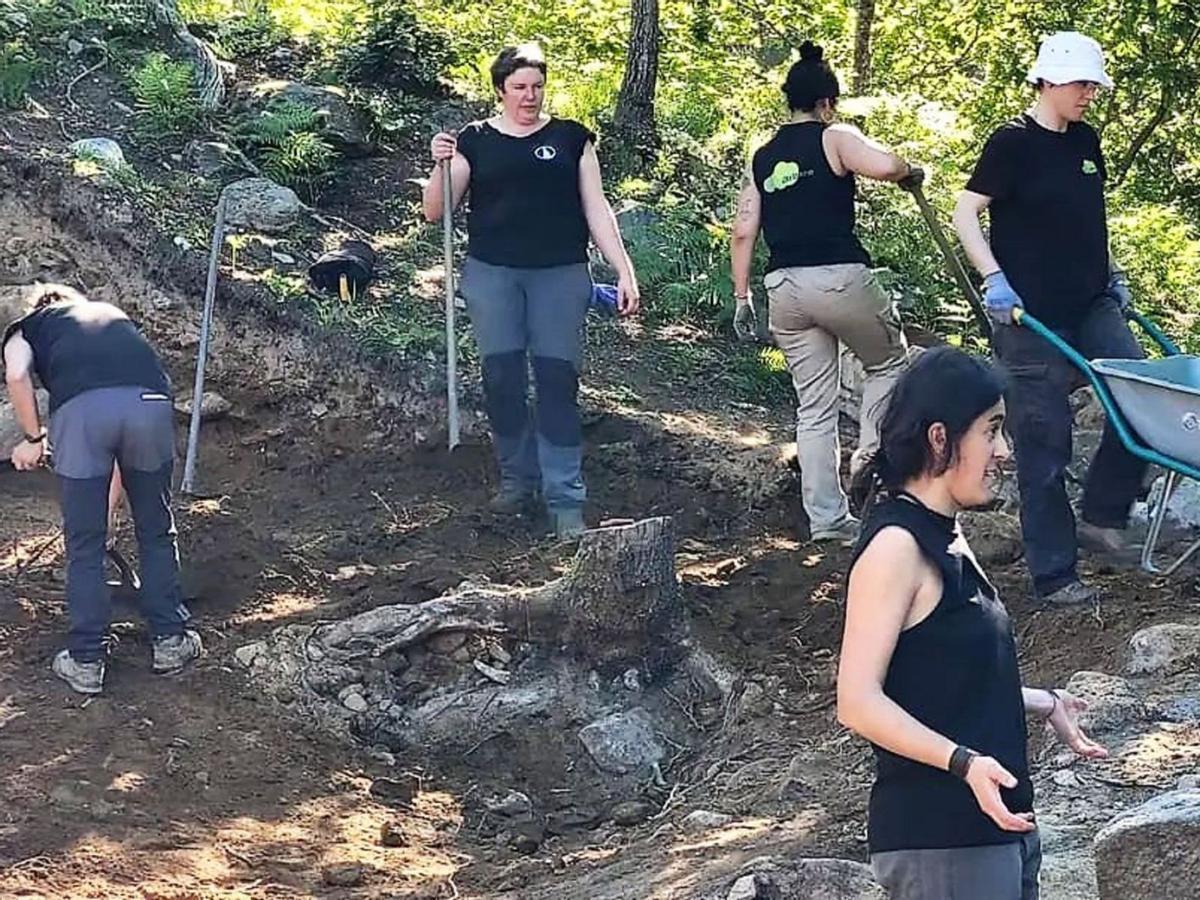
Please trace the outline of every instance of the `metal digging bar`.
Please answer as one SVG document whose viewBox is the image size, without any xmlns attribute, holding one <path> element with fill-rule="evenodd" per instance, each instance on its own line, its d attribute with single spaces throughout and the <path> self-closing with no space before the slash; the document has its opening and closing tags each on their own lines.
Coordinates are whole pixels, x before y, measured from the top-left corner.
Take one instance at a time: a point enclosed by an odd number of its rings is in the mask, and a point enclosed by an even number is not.
<svg viewBox="0 0 1200 900">
<path fill-rule="evenodd" d="M 912 194 L 936 244 L 944 257 L 949 271 L 963 293 L 984 335 L 990 340 L 992 336 L 993 328 L 991 320 L 977 291 L 958 257 L 947 239 L 934 211 L 923 192 L 921 181 L 917 180 L 910 184 L 906 184 L 903 188 Z"/>
<path fill-rule="evenodd" d="M 200 339 L 192 399 L 192 406 L 181 491 L 189 495 L 194 495 L 197 456 L 206 365 L 219 265 L 224 236 L 227 201 L 226 195 L 222 193 L 217 206 L 210 256 L 200 334 Z"/>
</svg>

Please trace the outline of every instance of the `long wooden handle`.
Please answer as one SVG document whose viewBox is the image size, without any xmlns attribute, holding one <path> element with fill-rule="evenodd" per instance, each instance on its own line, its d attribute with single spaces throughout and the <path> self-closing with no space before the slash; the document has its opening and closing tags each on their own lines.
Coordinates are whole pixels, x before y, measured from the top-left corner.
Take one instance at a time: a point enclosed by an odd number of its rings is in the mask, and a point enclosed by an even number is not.
<svg viewBox="0 0 1200 900">
<path fill-rule="evenodd" d="M 455 321 L 454 241 L 453 224 L 453 189 L 451 167 L 451 160 L 445 160 L 442 165 L 443 227 L 445 286 L 446 367 L 448 434 L 448 449 L 452 450 L 460 444 L 460 420 L 457 384 L 457 351 Z"/>
</svg>

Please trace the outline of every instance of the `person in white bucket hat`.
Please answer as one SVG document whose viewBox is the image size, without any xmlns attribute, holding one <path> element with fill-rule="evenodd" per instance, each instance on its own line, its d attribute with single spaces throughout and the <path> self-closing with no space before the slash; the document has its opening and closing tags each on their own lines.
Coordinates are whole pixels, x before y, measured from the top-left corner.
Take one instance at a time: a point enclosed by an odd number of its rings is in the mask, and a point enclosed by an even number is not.
<svg viewBox="0 0 1200 900">
<path fill-rule="evenodd" d="M 1129 555 L 1135 548 L 1125 537 L 1129 511 L 1141 487 L 1145 465 L 1126 451 L 1108 427 L 1087 474 L 1077 522 L 1065 488 L 1065 473 L 1072 456 L 1072 414 L 1068 395 L 1079 383 L 1069 361 L 1032 332 L 1013 325 L 1013 309 L 1020 306 L 1049 326 L 1088 358 L 1141 358 L 1144 354 L 1124 319 L 1131 300 L 1128 282 L 1110 254 L 1104 191 L 1107 171 L 1097 132 L 1082 120 L 1101 87 L 1112 87 L 1099 43 L 1077 32 L 1059 32 L 1045 39 L 1027 76 L 1038 92 L 1033 109 L 993 132 L 957 205 L 953 220 L 964 249 L 984 280 L 985 303 L 996 321 L 992 348 L 1009 372 L 1008 408 L 1017 461 L 1024 545 L 1036 595 L 1052 604 L 1089 604 L 1097 601 L 1097 592 L 1079 580 L 1076 567 L 1079 543 L 1111 558 Z M 979 217 L 987 208 L 991 235 L 984 236 Z"/>
<path fill-rule="evenodd" d="M 1111 89 L 1114 85 L 1106 70 L 1102 48 L 1096 40 L 1076 32 L 1058 32 L 1046 39 L 1040 47 L 1038 55 L 1027 76 L 1027 81 L 1035 85 L 1044 82 L 1051 85 L 1069 85 L 1074 82 L 1084 82 Z"/>
</svg>

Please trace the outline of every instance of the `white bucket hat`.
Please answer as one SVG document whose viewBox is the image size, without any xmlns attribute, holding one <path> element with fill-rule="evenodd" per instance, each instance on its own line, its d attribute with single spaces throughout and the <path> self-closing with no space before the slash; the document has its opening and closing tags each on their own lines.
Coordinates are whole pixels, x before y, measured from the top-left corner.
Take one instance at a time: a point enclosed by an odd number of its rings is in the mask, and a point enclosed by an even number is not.
<svg viewBox="0 0 1200 900">
<path fill-rule="evenodd" d="M 1027 81 L 1034 84 L 1040 80 L 1057 85 L 1078 81 L 1093 82 L 1107 88 L 1113 88 L 1113 83 L 1105 69 L 1104 55 L 1100 44 L 1093 39 L 1077 32 L 1058 32 L 1043 40 L 1036 59 L 1027 76 Z"/>
</svg>

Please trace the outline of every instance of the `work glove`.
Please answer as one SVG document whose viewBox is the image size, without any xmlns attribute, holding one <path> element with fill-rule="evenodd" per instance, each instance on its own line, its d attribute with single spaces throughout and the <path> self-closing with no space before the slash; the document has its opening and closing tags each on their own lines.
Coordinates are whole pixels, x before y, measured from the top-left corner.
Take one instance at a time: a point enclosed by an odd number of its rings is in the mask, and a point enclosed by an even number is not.
<svg viewBox="0 0 1200 900">
<path fill-rule="evenodd" d="M 757 340 L 757 317 L 752 298 L 748 297 L 743 300 L 735 298 L 736 307 L 733 322 L 734 333 L 739 341 L 752 342 Z"/>
<path fill-rule="evenodd" d="M 911 193 L 914 192 L 922 186 L 925 179 L 925 173 L 923 169 L 909 164 L 909 173 L 897 181 L 897 185 L 902 189 Z"/>
<path fill-rule="evenodd" d="M 1023 302 L 1008 282 L 1007 278 L 1002 271 L 998 270 L 985 277 L 984 287 L 984 303 L 993 320 L 1000 325 L 1013 325 L 1012 313 L 1015 308 L 1024 308 Z"/>
<path fill-rule="evenodd" d="M 1122 312 L 1128 312 L 1131 308 L 1133 299 L 1128 280 L 1124 272 L 1118 270 L 1112 272 L 1105 293 L 1116 302 Z"/>
</svg>

